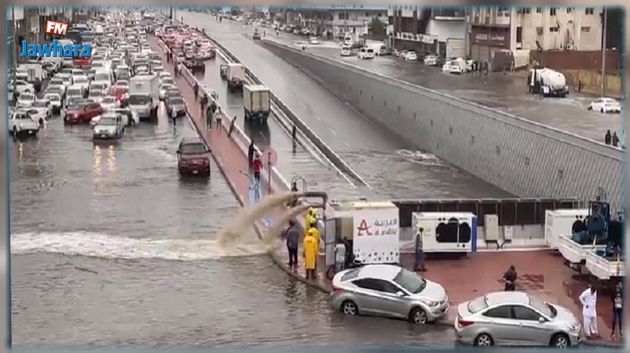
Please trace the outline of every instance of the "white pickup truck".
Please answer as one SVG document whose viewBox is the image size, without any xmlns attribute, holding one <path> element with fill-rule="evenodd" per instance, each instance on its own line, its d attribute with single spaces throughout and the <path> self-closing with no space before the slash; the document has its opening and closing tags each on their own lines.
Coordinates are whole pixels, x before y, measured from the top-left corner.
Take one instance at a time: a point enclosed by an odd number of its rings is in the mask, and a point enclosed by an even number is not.
<svg viewBox="0 0 630 353">
<path fill-rule="evenodd" d="M 598 250 L 604 250 L 607 245 L 603 245 L 587 244 L 583 245 L 573 241 L 569 235 L 560 235 L 557 240 L 558 240 L 558 247 L 559 251 L 562 255 L 569 263 L 573 267 L 580 267 L 580 265 L 584 263 L 589 252 L 592 252 Z"/>
</svg>

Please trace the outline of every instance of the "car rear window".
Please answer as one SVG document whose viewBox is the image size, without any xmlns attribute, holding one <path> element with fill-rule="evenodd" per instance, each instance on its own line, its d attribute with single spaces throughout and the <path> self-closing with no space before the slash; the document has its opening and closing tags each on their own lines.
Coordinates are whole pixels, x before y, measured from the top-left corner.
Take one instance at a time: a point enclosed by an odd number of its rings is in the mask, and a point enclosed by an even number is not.
<svg viewBox="0 0 630 353">
<path fill-rule="evenodd" d="M 467 306 L 468 311 L 474 314 L 488 307 L 487 301 L 485 296 L 482 296 L 477 298 L 470 301 Z"/>
<path fill-rule="evenodd" d="M 347 272 L 341 277 L 341 281 L 346 281 L 355 279 L 358 275 L 359 273 L 359 269 L 352 269 Z"/>
</svg>

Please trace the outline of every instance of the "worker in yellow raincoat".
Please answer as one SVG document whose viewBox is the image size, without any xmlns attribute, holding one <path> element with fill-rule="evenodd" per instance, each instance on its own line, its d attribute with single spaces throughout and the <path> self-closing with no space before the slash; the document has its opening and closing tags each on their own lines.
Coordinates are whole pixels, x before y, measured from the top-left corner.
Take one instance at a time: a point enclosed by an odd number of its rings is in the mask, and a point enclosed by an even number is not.
<svg viewBox="0 0 630 353">
<path fill-rule="evenodd" d="M 313 207 L 309 208 L 308 212 L 305 218 L 305 226 L 307 230 L 312 226 L 310 225 L 316 221 L 315 215 L 315 211 Z"/>
<path fill-rule="evenodd" d="M 316 269 L 317 247 L 317 243 L 314 237 L 313 228 L 307 231 L 303 241 L 303 252 L 306 274 L 306 279 L 316 279 L 315 273 Z"/>
</svg>

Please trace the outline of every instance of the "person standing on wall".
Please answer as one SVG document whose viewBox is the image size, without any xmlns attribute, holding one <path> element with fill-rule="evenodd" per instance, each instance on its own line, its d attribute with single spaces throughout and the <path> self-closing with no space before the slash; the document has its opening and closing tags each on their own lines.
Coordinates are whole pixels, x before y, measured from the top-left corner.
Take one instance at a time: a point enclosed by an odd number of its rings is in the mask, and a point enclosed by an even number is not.
<svg viewBox="0 0 630 353">
<path fill-rule="evenodd" d="M 611 145 L 611 138 L 612 138 L 610 129 L 608 129 L 606 133 L 604 138 L 606 146 L 607 145 Z"/>
</svg>

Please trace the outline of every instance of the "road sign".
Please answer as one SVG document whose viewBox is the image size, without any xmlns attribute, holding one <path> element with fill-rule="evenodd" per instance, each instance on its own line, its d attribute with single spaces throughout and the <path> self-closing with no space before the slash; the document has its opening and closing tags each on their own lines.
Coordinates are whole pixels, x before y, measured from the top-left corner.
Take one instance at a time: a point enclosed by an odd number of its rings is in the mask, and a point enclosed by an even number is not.
<svg viewBox="0 0 630 353">
<path fill-rule="evenodd" d="M 274 166 L 277 164 L 278 158 L 277 152 L 272 148 L 268 147 L 262 154 L 261 158 L 264 166 L 268 166 L 269 165 Z"/>
</svg>

